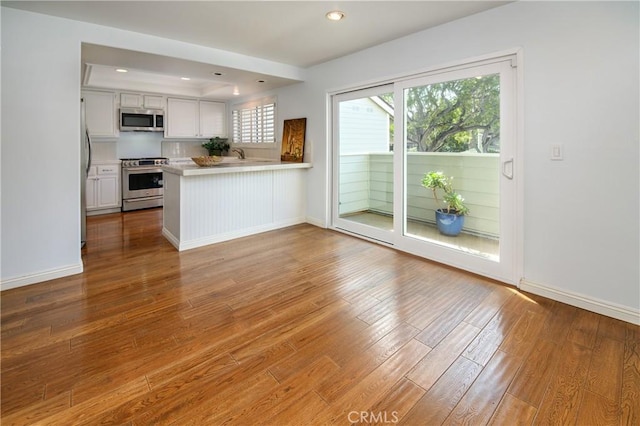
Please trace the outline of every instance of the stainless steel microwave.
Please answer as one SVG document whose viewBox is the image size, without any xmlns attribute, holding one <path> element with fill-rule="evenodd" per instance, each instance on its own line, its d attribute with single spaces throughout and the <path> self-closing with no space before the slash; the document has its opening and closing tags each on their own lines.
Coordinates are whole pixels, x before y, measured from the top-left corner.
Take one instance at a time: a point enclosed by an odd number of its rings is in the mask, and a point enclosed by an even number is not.
<svg viewBox="0 0 640 426">
<path fill-rule="evenodd" d="M 149 132 L 154 131 L 164 131 L 164 110 L 129 108 L 120 108 L 120 131 L 145 131 Z"/>
</svg>

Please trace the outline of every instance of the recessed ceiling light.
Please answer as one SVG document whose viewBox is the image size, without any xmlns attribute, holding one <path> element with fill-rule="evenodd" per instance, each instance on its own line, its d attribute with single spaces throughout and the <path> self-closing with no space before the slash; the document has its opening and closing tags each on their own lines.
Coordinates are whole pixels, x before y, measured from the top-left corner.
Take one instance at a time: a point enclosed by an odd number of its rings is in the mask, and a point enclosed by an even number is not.
<svg viewBox="0 0 640 426">
<path fill-rule="evenodd" d="M 119 68 L 114 71 L 121 73 L 125 73 L 129 71 L 127 69 Z"/>
<path fill-rule="evenodd" d="M 181 80 L 189 81 L 191 79 L 188 77 L 181 77 Z"/>
<path fill-rule="evenodd" d="M 265 83 L 265 80 L 256 80 L 257 83 Z"/>
<path fill-rule="evenodd" d="M 337 21 L 342 20 L 345 16 L 344 12 L 337 10 L 333 10 L 335 11 L 331 11 L 326 14 L 326 18 L 332 21 Z"/>
<path fill-rule="evenodd" d="M 224 75 L 220 72 L 212 72 L 211 74 L 215 76 L 221 76 Z"/>
</svg>

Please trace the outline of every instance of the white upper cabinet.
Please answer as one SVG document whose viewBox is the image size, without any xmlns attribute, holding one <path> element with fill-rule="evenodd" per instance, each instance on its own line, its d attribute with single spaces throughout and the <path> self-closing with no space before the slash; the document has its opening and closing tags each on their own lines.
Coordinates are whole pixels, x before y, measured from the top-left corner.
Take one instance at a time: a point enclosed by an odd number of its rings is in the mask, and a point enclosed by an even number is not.
<svg viewBox="0 0 640 426">
<path fill-rule="evenodd" d="M 226 137 L 226 108 L 225 104 L 220 102 L 204 101 L 189 99 L 168 98 L 167 103 L 166 126 L 166 137 L 171 138 L 185 138 L 189 137 L 206 138 L 210 138 L 215 136 Z"/>
<path fill-rule="evenodd" d="M 125 93 L 120 93 L 120 107 L 138 108 L 142 106 L 142 95 L 136 94 Z"/>
<path fill-rule="evenodd" d="M 159 95 L 151 95 L 123 92 L 119 93 L 102 91 L 85 90 L 81 93 L 85 99 L 86 111 L 86 122 L 91 136 L 98 137 L 117 137 L 119 133 L 119 109 L 116 101 L 119 96 L 119 108 L 140 108 L 165 110 L 164 124 L 165 128 L 165 138 L 202 138 L 227 137 L 226 103 L 193 99 L 169 98 Z"/>
<path fill-rule="evenodd" d="M 90 135 L 96 137 L 116 137 L 118 134 L 118 122 L 116 118 L 115 101 L 116 94 L 113 92 L 89 91 L 83 91 L 82 95 L 85 100 L 86 125 Z"/>
<path fill-rule="evenodd" d="M 169 98 L 167 100 L 167 113 L 165 118 L 166 136 L 178 138 L 183 137 L 199 137 L 199 106 L 197 100 L 192 100 Z"/>
<path fill-rule="evenodd" d="M 163 96 L 153 95 L 149 95 L 126 93 L 120 93 L 120 106 L 123 107 L 136 108 L 159 109 L 164 109 L 164 100 Z"/>
<path fill-rule="evenodd" d="M 226 105 L 220 102 L 200 101 L 199 119 L 200 125 L 200 136 L 209 138 L 217 136 L 220 137 L 226 137 L 226 132 L 225 119 Z"/>
<path fill-rule="evenodd" d="M 162 96 L 148 95 L 144 95 L 143 98 L 143 105 L 145 108 L 152 109 L 164 109 L 164 99 Z"/>
</svg>

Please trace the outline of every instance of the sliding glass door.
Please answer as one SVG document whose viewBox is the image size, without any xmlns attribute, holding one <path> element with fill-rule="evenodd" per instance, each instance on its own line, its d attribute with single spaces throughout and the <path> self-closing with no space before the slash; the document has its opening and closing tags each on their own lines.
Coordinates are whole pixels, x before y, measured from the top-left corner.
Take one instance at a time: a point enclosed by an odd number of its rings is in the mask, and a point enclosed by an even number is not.
<svg viewBox="0 0 640 426">
<path fill-rule="evenodd" d="M 396 97 L 402 100 L 402 119 L 396 119 L 397 130 L 401 131 L 402 141 L 396 153 L 402 157 L 398 162 L 401 185 L 401 208 L 397 211 L 402 218 L 395 243 L 400 249 L 514 284 L 515 216 L 515 190 L 514 173 L 515 143 L 515 94 L 512 61 L 508 59 L 492 63 L 473 66 L 399 82 L 395 85 Z"/>
<path fill-rule="evenodd" d="M 394 217 L 393 124 L 394 118 L 393 86 L 389 85 L 359 91 L 351 92 L 335 96 L 333 102 L 334 142 L 334 176 L 333 223 L 335 227 L 370 238 L 389 243 L 393 241 Z"/>
<path fill-rule="evenodd" d="M 516 190 L 518 177 L 515 170 L 516 150 L 515 55 L 395 81 L 389 85 L 335 95 L 333 99 L 333 224 L 335 228 L 394 245 L 399 249 L 516 285 Z M 454 228 L 461 224 L 460 233 Z"/>
</svg>

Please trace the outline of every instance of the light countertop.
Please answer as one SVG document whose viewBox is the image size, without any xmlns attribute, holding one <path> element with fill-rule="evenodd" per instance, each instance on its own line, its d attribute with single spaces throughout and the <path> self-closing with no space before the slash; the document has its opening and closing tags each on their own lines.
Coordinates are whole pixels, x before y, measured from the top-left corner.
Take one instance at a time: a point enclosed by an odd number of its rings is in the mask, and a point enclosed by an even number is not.
<svg viewBox="0 0 640 426">
<path fill-rule="evenodd" d="M 119 165 L 121 164 L 121 160 L 117 159 L 110 160 L 106 159 L 92 159 L 91 164 L 92 165 Z"/>
<path fill-rule="evenodd" d="M 181 176 L 196 176 L 220 174 L 277 170 L 312 168 L 311 163 L 300 163 L 284 162 L 271 160 L 249 159 L 242 160 L 224 161 L 214 166 L 208 167 L 200 167 L 191 161 L 180 161 L 170 162 L 170 164 L 162 166 L 163 171 L 169 173 Z"/>
</svg>

